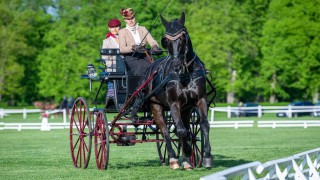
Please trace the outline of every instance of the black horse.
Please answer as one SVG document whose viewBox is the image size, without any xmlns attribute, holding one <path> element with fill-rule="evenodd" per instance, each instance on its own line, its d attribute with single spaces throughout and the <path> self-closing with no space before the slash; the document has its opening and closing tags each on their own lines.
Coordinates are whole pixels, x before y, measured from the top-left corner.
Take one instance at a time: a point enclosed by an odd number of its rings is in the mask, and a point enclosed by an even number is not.
<svg viewBox="0 0 320 180">
<path fill-rule="evenodd" d="M 168 50 L 169 55 L 154 62 L 148 69 L 142 81 L 146 80 L 150 75 L 157 71 L 152 81 L 138 96 L 133 107 L 132 114 L 134 116 L 139 108 L 141 108 L 141 101 L 144 101 L 144 105 L 148 108 L 153 115 L 156 123 L 160 129 L 167 147 L 168 152 L 170 159 L 170 167 L 174 169 L 179 168 L 177 156 L 172 147 L 168 128 L 167 128 L 163 112 L 169 109 L 176 127 L 176 133 L 182 146 L 183 156 L 183 168 L 188 169 L 192 169 L 188 160 L 192 153 L 192 149 L 188 141 L 191 114 L 193 110 L 197 109 L 200 119 L 200 128 L 204 138 L 204 152 L 202 165 L 206 167 L 212 167 L 213 161 L 209 139 L 209 131 L 210 127 L 208 122 L 207 115 L 208 110 L 206 88 L 206 73 L 204 65 L 193 50 L 191 41 L 187 31 L 184 25 L 185 21 L 185 14 L 182 12 L 180 19 L 176 19 L 170 22 L 166 21 L 161 15 L 160 17 L 162 22 L 166 29 L 166 32 L 162 40 L 162 46 Z"/>
</svg>

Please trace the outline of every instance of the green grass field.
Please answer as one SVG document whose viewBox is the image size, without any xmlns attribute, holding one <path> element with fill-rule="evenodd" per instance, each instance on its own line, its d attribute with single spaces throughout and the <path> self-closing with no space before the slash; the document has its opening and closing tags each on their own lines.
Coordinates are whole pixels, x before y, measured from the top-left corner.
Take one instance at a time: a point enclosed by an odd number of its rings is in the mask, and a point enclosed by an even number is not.
<svg viewBox="0 0 320 180">
<path fill-rule="evenodd" d="M 96 168 L 93 150 L 88 169 L 77 169 L 73 167 L 69 147 L 69 139 L 68 130 L 54 130 L 47 132 L 42 132 L 38 130 L 24 130 L 20 131 L 12 130 L 6 130 L 0 131 L 0 179 L 104 179 L 198 179 L 203 176 L 231 167 L 254 161 L 259 161 L 264 162 L 275 159 L 291 156 L 297 153 L 320 147 L 319 134 L 320 136 L 320 128 L 278 128 L 274 129 L 270 128 L 241 128 L 237 129 L 229 128 L 212 128 L 210 132 L 210 138 L 214 159 L 215 167 L 208 169 L 202 168 L 198 168 L 191 171 L 177 170 L 172 170 L 166 166 L 162 166 L 159 161 L 156 147 L 156 143 L 143 143 L 128 147 L 117 146 L 113 144 L 110 145 L 110 157 L 108 170 L 100 171 Z"/>
</svg>

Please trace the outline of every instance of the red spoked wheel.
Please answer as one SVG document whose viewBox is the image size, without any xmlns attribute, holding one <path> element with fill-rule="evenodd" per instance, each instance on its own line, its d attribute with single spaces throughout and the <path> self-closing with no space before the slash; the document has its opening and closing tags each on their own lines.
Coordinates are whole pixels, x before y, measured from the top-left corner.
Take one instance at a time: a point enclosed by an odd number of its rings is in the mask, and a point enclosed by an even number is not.
<svg viewBox="0 0 320 180">
<path fill-rule="evenodd" d="M 109 131 L 107 119 L 104 112 L 105 111 L 99 110 L 96 116 L 96 122 L 94 130 L 94 138 L 95 152 L 95 156 L 96 160 L 97 168 L 101 170 L 107 169 L 108 165 L 109 153 Z"/>
<path fill-rule="evenodd" d="M 85 101 L 82 97 L 78 97 L 75 101 L 72 108 L 70 119 L 70 147 L 71 155 L 73 163 L 76 168 L 87 168 L 89 163 L 91 151 L 92 139 L 92 130 L 90 112 L 88 107 Z"/>
<path fill-rule="evenodd" d="M 198 111 L 195 107 L 192 112 L 191 118 L 190 121 L 190 130 L 189 128 L 190 134 L 190 143 L 192 150 L 192 154 L 190 158 L 190 162 L 193 168 L 197 167 L 201 167 L 202 160 L 203 156 L 203 149 L 204 143 L 203 134 L 201 130 L 200 129 L 200 123 L 199 125 L 200 120 L 200 116 Z"/>
<path fill-rule="evenodd" d="M 179 159 L 181 147 L 181 145 L 179 142 L 178 138 L 175 133 L 175 126 L 172 118 L 170 117 L 169 117 L 166 122 L 166 125 L 169 131 L 171 140 L 172 147 L 173 149 L 176 153 L 178 159 Z M 170 159 L 166 145 L 166 142 L 162 141 L 163 142 L 157 142 L 157 148 L 160 161 L 164 166 L 169 165 L 169 159 Z M 159 140 L 163 139 L 162 136 L 162 134 L 158 127 L 157 128 L 156 139 Z"/>
</svg>

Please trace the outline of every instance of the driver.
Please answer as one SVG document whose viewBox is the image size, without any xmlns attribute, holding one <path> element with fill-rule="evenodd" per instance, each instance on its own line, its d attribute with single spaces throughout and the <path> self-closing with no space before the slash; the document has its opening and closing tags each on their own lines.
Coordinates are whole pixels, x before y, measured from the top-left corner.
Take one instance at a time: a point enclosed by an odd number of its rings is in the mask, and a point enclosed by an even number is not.
<svg viewBox="0 0 320 180">
<path fill-rule="evenodd" d="M 126 63 L 127 69 L 128 74 L 131 75 L 138 76 L 142 75 L 152 62 L 152 60 L 148 57 L 145 52 L 145 47 L 147 43 L 152 47 L 152 51 L 157 51 L 159 48 L 159 46 L 152 36 L 144 26 L 141 26 L 136 23 L 135 15 L 135 11 L 131 8 L 121 9 L 120 12 L 127 26 L 119 31 L 119 44 L 120 52 L 124 54 L 125 58 L 124 59 Z"/>
</svg>

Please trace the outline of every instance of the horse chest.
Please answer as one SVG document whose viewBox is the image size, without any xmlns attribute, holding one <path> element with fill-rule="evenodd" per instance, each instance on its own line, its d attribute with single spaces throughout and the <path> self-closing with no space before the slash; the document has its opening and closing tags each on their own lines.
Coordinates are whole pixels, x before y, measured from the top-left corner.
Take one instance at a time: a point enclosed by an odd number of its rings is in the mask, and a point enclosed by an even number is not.
<svg viewBox="0 0 320 180">
<path fill-rule="evenodd" d="M 176 82 L 171 85 L 167 90 L 167 94 L 169 102 L 170 103 L 178 102 L 181 104 L 193 104 L 197 102 L 200 98 L 201 94 L 199 91 L 199 89 L 196 82 L 192 81 L 187 83 Z"/>
</svg>

